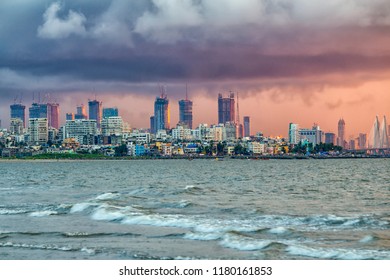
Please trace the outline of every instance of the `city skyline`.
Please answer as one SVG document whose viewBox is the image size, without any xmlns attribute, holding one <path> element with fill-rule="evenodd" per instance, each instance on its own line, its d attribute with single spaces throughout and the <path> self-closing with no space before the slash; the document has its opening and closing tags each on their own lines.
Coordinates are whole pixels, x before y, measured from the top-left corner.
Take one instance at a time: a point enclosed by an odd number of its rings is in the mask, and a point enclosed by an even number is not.
<svg viewBox="0 0 390 280">
<path fill-rule="evenodd" d="M 219 93 L 226 95 L 229 91 L 240 93 L 240 114 L 251 116 L 251 130 L 266 134 L 287 136 L 287 126 L 291 121 L 309 129 L 315 121 L 325 131 L 337 132 L 337 122 L 341 117 L 347 121 L 346 138 L 369 132 L 375 116 L 390 116 L 390 81 L 388 73 L 390 64 L 390 41 L 385 34 L 390 26 L 387 12 L 390 8 L 388 1 L 378 0 L 370 2 L 337 0 L 314 4 L 309 1 L 291 1 L 283 0 L 261 1 L 254 0 L 240 1 L 144 1 L 140 2 L 115 0 L 93 1 L 71 1 L 62 2 L 50 0 L 28 1 L 3 0 L 0 5 L 2 11 L 0 35 L 4 39 L 0 52 L 0 117 L 3 127 L 8 127 L 9 106 L 16 97 L 23 94 L 23 104 L 29 106 L 33 93 L 50 93 L 61 106 L 60 123 L 65 121 L 65 112 L 74 112 L 74 107 L 96 96 L 107 107 L 118 106 L 124 119 L 134 127 L 149 127 L 149 118 L 153 113 L 153 104 L 159 82 L 165 84 L 171 105 L 171 124 L 175 125 L 179 119 L 177 102 L 184 98 L 187 83 L 193 106 L 193 123 L 217 123 L 215 96 Z"/>
</svg>

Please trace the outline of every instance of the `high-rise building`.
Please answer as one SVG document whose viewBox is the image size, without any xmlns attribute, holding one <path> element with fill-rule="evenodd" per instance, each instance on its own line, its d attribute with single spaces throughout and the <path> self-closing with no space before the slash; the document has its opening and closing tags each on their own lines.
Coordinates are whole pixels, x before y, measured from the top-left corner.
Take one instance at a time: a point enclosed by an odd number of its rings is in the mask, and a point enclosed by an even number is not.
<svg viewBox="0 0 390 280">
<path fill-rule="evenodd" d="M 294 145 L 298 144 L 300 140 L 299 129 L 299 125 L 294 123 L 290 123 L 289 126 L 289 143 L 293 145 Z"/>
<path fill-rule="evenodd" d="M 219 124 L 223 124 L 227 122 L 234 123 L 235 123 L 235 102 L 234 93 L 230 93 L 230 96 L 225 98 L 220 93 L 218 96 L 218 122 Z"/>
<path fill-rule="evenodd" d="M 244 129 L 244 137 L 250 137 L 250 118 L 249 116 L 245 116 L 243 117 Z"/>
<path fill-rule="evenodd" d="M 327 132 L 329 133 L 325 133 L 325 143 L 328 144 L 335 144 L 335 140 L 336 138 L 335 133 Z"/>
<path fill-rule="evenodd" d="M 114 107 L 112 108 L 103 108 L 103 119 L 111 117 L 118 117 L 119 115 L 118 108 Z"/>
<path fill-rule="evenodd" d="M 150 116 L 150 133 L 155 133 L 155 123 L 154 116 Z"/>
<path fill-rule="evenodd" d="M 193 121 L 192 108 L 193 102 L 189 100 L 186 98 L 185 100 L 181 100 L 177 103 L 179 103 L 179 123 L 187 125 L 188 129 L 192 129 Z"/>
<path fill-rule="evenodd" d="M 344 149 L 345 145 L 345 121 L 341 118 L 338 123 L 338 132 L 337 145 L 343 147 Z"/>
<path fill-rule="evenodd" d="M 48 118 L 48 106 L 49 105 L 45 104 L 32 103 L 32 105 L 29 109 L 29 118 L 35 119 L 38 118 Z"/>
<path fill-rule="evenodd" d="M 97 128 L 99 129 L 101 124 L 102 116 L 102 102 L 99 101 L 95 99 L 96 100 L 89 100 L 88 104 L 89 108 L 89 119 L 92 120 L 96 120 Z"/>
<path fill-rule="evenodd" d="M 312 128 L 313 129 L 306 129 L 304 128 L 299 130 L 299 138 L 315 145 L 322 143 L 323 143 L 323 137 L 324 133 L 323 132 L 317 124 L 314 124 Z"/>
<path fill-rule="evenodd" d="M 166 130 L 170 129 L 170 118 L 169 101 L 167 98 L 167 96 L 162 94 L 161 96 L 156 98 L 154 105 L 154 129 L 153 133 L 155 133 L 159 130 Z"/>
<path fill-rule="evenodd" d="M 74 119 L 78 120 L 81 119 L 88 119 L 86 111 L 85 105 L 81 104 L 81 105 L 76 107 L 76 114 L 74 115 Z"/>
<path fill-rule="evenodd" d="M 24 126 L 23 121 L 19 118 L 11 118 L 10 123 L 10 131 L 11 135 L 21 135 L 23 134 L 23 130 Z"/>
<path fill-rule="evenodd" d="M 66 113 L 66 121 L 70 120 L 74 120 L 75 118 L 75 114 L 73 113 Z"/>
<path fill-rule="evenodd" d="M 57 103 L 48 103 L 47 106 L 47 110 L 48 126 L 54 128 L 59 129 L 59 104 Z"/>
<path fill-rule="evenodd" d="M 23 123 L 23 127 L 27 126 L 26 125 L 25 110 L 26 106 L 25 106 L 21 104 L 14 104 L 10 106 L 10 115 L 11 119 L 20 119 Z"/>
<path fill-rule="evenodd" d="M 29 118 L 29 129 L 28 129 L 30 137 L 29 140 L 30 144 L 36 145 L 40 145 L 45 144 L 48 142 L 48 122 L 47 118 Z"/>
<path fill-rule="evenodd" d="M 75 138 L 78 143 L 83 144 L 87 144 L 89 143 L 88 138 L 88 136 L 92 136 L 96 135 L 97 131 L 97 129 L 96 120 L 78 119 L 76 120 L 71 120 L 67 121 L 65 127 L 64 138 Z"/>
<path fill-rule="evenodd" d="M 122 135 L 123 131 L 123 122 L 122 117 L 118 116 L 113 116 L 111 117 L 103 118 L 101 125 L 102 135 L 105 136 L 118 135 Z"/>
<path fill-rule="evenodd" d="M 367 134 L 363 133 L 360 133 L 358 139 L 358 145 L 359 149 L 365 149 L 367 146 Z"/>
</svg>

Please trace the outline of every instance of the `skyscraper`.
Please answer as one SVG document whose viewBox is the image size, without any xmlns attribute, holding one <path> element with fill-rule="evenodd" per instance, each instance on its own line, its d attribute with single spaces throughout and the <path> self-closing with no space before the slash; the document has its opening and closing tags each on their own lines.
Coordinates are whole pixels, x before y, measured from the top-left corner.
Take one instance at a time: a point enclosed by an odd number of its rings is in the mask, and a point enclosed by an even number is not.
<svg viewBox="0 0 390 280">
<path fill-rule="evenodd" d="M 59 129 L 59 104 L 57 103 L 48 103 L 47 106 L 47 110 L 48 126 L 54 128 Z"/>
<path fill-rule="evenodd" d="M 30 137 L 29 142 L 34 145 L 38 144 L 40 145 L 44 144 L 48 142 L 48 122 L 47 118 L 29 118 L 29 131 Z"/>
<path fill-rule="evenodd" d="M 155 133 L 159 130 L 166 130 L 170 128 L 170 118 L 169 101 L 166 95 L 162 94 L 161 96 L 156 98 L 154 105 L 154 133 Z"/>
<path fill-rule="evenodd" d="M 27 107 L 21 104 L 12 104 L 14 105 L 10 105 L 10 115 L 11 119 L 20 119 L 23 123 L 23 127 L 27 126 L 26 125 L 25 120 L 26 122 L 25 115 L 25 108 Z"/>
<path fill-rule="evenodd" d="M 188 126 L 189 129 L 192 129 L 193 122 L 192 109 L 193 102 L 191 101 L 186 98 L 185 100 L 181 100 L 177 103 L 179 103 L 179 122 Z"/>
<path fill-rule="evenodd" d="M 334 133 L 328 132 L 329 133 L 325 133 L 325 143 L 328 144 L 335 144 L 335 138 L 336 138 Z"/>
<path fill-rule="evenodd" d="M 245 116 L 243 117 L 244 129 L 244 137 L 250 137 L 250 118 L 249 116 Z"/>
<path fill-rule="evenodd" d="M 81 104 L 81 105 L 76 107 L 76 114 L 74 115 L 74 119 L 85 119 L 89 118 L 87 116 L 85 105 Z"/>
<path fill-rule="evenodd" d="M 289 126 L 289 143 L 293 145 L 295 145 L 299 143 L 300 139 L 299 129 L 299 125 L 294 123 L 290 123 Z"/>
<path fill-rule="evenodd" d="M 32 105 L 29 109 L 29 118 L 48 118 L 48 106 L 49 105 L 45 104 L 32 103 Z"/>
<path fill-rule="evenodd" d="M 119 115 L 118 108 L 114 107 L 112 108 L 103 108 L 103 119 L 105 119 L 111 117 L 118 117 Z"/>
<path fill-rule="evenodd" d="M 226 122 L 235 123 L 235 104 L 234 93 L 230 93 L 230 96 L 225 98 L 220 93 L 218 96 L 218 123 L 221 124 L 225 124 Z"/>
<path fill-rule="evenodd" d="M 88 104 L 89 106 L 89 119 L 92 120 L 96 120 L 98 130 L 100 128 L 102 117 L 102 102 L 99 101 L 95 99 L 96 100 L 89 100 Z"/>
<path fill-rule="evenodd" d="M 154 116 L 150 116 L 150 133 L 155 133 L 155 123 Z"/>
<path fill-rule="evenodd" d="M 345 145 L 345 121 L 341 118 L 338 123 L 338 132 L 337 145 L 343 147 L 344 149 Z"/>
</svg>

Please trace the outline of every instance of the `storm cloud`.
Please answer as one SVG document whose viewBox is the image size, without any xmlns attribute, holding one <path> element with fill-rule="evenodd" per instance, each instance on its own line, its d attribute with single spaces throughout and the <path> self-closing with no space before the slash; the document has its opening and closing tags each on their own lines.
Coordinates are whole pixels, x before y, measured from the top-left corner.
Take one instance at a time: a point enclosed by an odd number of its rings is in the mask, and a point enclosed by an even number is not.
<svg viewBox="0 0 390 280">
<path fill-rule="evenodd" d="M 366 82 L 385 79 L 390 65 L 390 2 L 386 0 L 337 0 L 321 1 L 299 0 L 142 0 L 64 1 L 42 0 L 3 0 L 0 4 L 0 99 L 9 101 L 15 94 L 41 91 L 61 94 L 79 93 L 92 90 L 112 94 L 131 94 L 155 96 L 157 83 L 168 83 L 174 95 L 184 83 L 199 85 L 199 92 L 214 96 L 218 88 L 229 87 L 249 96 L 271 90 L 275 92 L 320 91 L 325 87 L 354 87 Z M 339 102 L 329 102 L 329 107 L 339 107 Z"/>
</svg>

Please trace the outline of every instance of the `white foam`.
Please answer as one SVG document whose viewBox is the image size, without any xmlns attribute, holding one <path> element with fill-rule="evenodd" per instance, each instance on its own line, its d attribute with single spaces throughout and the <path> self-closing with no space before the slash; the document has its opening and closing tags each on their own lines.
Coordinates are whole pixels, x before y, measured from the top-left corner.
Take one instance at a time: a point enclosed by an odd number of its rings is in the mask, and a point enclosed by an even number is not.
<svg viewBox="0 0 390 280">
<path fill-rule="evenodd" d="M 119 197 L 119 194 L 118 193 L 114 193 L 108 192 L 110 193 L 105 193 L 97 196 L 95 199 L 98 200 L 106 200 L 113 199 Z"/>
<path fill-rule="evenodd" d="M 273 228 L 269 230 L 269 233 L 276 234 L 285 234 L 289 232 L 289 230 L 284 227 L 275 227 L 277 228 Z"/>
<path fill-rule="evenodd" d="M 0 241 L 0 247 L 5 247 L 24 248 L 34 249 L 51 250 L 66 251 L 70 251 L 74 250 L 70 247 L 64 246 L 65 247 L 60 247 L 56 245 L 37 244 L 33 244 L 15 243 L 11 242 L 1 243 Z"/>
<path fill-rule="evenodd" d="M 196 232 L 192 232 L 190 233 L 186 233 L 184 236 L 185 239 L 198 240 L 204 241 L 217 240 L 222 237 L 223 234 L 221 233 L 212 233 Z"/>
<path fill-rule="evenodd" d="M 93 249 L 88 248 L 84 247 L 79 251 L 84 252 L 91 255 L 96 254 L 96 251 Z"/>
<path fill-rule="evenodd" d="M 358 241 L 361 243 L 368 243 L 374 241 L 375 237 L 370 235 L 366 235 L 368 236 L 365 236 L 361 239 Z"/>
<path fill-rule="evenodd" d="M 259 250 L 263 249 L 268 246 L 272 243 L 272 241 L 266 240 L 259 240 L 247 237 L 244 237 L 234 236 L 230 234 L 226 234 L 222 240 L 220 242 L 221 245 L 228 248 L 235 249 L 242 251 L 250 251 Z"/>
<path fill-rule="evenodd" d="M 124 214 L 119 211 L 108 211 L 104 208 L 98 208 L 92 215 L 92 219 L 97 220 L 109 221 L 120 220 L 124 218 L 125 216 L 125 214 Z"/>
<path fill-rule="evenodd" d="M 185 190 L 192 189 L 196 187 L 193 185 L 187 185 L 185 188 Z"/>
<path fill-rule="evenodd" d="M 315 258 L 320 259 L 328 259 L 351 260 L 359 260 L 370 259 L 378 257 L 378 251 L 370 250 L 341 249 L 310 248 L 303 246 L 290 246 L 286 249 L 289 254 Z"/>
<path fill-rule="evenodd" d="M 58 213 L 59 212 L 48 210 L 44 211 L 39 211 L 30 213 L 29 216 L 34 217 L 43 217 L 53 215 L 57 215 Z"/>
<path fill-rule="evenodd" d="M 195 223 L 181 216 L 177 215 L 137 215 L 133 216 L 128 216 L 121 222 L 124 224 L 149 225 L 153 226 L 166 227 L 191 228 L 195 227 Z"/>
<path fill-rule="evenodd" d="M 0 209 L 0 215 L 7 215 L 20 214 L 27 213 L 27 211 L 26 210 L 16 209 Z"/>
<path fill-rule="evenodd" d="M 185 208 L 189 206 L 190 204 L 191 206 L 191 202 L 187 200 L 181 200 L 179 203 L 179 207 L 181 208 Z"/>
<path fill-rule="evenodd" d="M 92 206 L 94 206 L 97 204 L 87 203 L 80 203 L 73 205 L 71 209 L 70 208 L 70 213 L 73 213 L 82 212 L 88 208 Z"/>
</svg>

